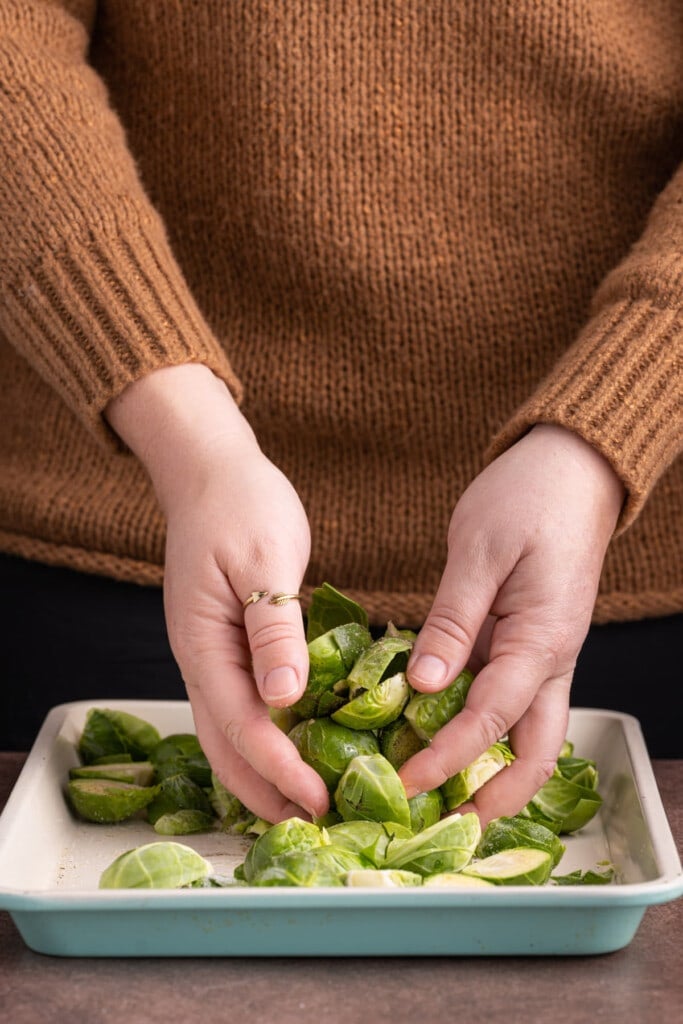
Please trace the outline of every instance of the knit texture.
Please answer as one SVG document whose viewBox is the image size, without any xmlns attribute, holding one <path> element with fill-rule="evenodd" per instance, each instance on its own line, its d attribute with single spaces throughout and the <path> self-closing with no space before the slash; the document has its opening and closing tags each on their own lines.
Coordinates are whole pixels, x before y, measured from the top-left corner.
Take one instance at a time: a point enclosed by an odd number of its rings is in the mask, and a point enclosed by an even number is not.
<svg viewBox="0 0 683 1024">
<path fill-rule="evenodd" d="M 632 0 L 627 6 L 593 0 L 472 0 L 315 2 L 119 0 L 0 0 L 0 551 L 156 586 L 163 578 L 164 523 L 145 473 L 108 427 L 101 412 L 128 384 L 159 366 L 205 362 L 237 396 L 266 453 L 293 481 L 310 516 L 313 547 L 304 593 L 325 579 L 365 603 L 374 621 L 419 625 L 428 611 L 445 562 L 447 524 L 456 500 L 483 465 L 539 422 L 559 423 L 579 433 L 606 456 L 627 487 L 628 498 L 603 570 L 594 621 L 668 614 L 683 609 L 683 418 L 680 410 L 683 309 L 683 7 L 678 0 Z"/>
</svg>

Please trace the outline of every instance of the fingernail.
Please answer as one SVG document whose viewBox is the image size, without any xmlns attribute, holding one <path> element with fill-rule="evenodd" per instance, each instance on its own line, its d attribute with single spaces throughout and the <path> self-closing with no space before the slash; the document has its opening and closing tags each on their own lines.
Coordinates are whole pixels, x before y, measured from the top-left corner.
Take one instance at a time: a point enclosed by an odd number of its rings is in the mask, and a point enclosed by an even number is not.
<svg viewBox="0 0 683 1024">
<path fill-rule="evenodd" d="M 263 686 L 265 699 L 269 701 L 283 700 L 296 694 L 299 686 L 297 674 L 293 668 L 289 666 L 281 666 L 270 670 L 271 671 L 266 675 Z"/>
<path fill-rule="evenodd" d="M 446 681 L 447 671 L 447 667 L 444 661 L 439 657 L 432 655 L 420 655 L 416 660 L 414 664 L 409 667 L 409 674 L 411 678 L 429 686 L 436 686 Z"/>
<path fill-rule="evenodd" d="M 407 799 L 411 799 L 424 791 L 419 788 L 414 786 L 408 785 L 409 786 L 404 786 Z"/>
</svg>

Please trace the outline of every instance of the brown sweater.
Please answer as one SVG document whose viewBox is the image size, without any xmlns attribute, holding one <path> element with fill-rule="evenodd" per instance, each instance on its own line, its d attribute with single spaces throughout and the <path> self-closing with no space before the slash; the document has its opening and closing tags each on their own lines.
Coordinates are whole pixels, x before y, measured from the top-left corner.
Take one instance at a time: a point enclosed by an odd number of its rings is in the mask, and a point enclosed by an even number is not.
<svg viewBox="0 0 683 1024">
<path fill-rule="evenodd" d="M 201 360 L 228 383 L 268 454 L 293 481 L 309 514 L 314 544 L 307 585 L 326 579 L 364 601 L 375 619 L 418 624 L 430 605 L 444 562 L 447 525 L 454 503 L 484 462 L 542 420 L 573 428 L 608 457 L 629 491 L 622 522 L 606 558 L 595 621 L 666 614 L 683 608 L 683 486 L 681 392 L 683 313 L 683 86 L 683 4 L 678 0 L 506 0 L 282 0 L 0 0 L 0 551 L 152 585 L 163 579 L 164 522 L 143 470 L 108 429 L 101 411 L 129 382 L 160 366 Z"/>
</svg>

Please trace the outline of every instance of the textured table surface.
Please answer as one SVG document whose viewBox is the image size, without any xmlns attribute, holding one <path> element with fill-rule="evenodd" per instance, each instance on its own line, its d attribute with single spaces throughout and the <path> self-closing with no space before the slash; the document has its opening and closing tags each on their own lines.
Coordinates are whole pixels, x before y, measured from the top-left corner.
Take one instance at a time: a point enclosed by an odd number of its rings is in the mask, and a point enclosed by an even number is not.
<svg viewBox="0 0 683 1024">
<path fill-rule="evenodd" d="M 556 1020 L 566 1024 L 667 1024 L 683 1018 L 683 899 L 648 908 L 632 943 L 615 953 L 591 957 L 299 959 L 61 959 L 33 953 L 24 944 L 8 914 L 0 912 L 0 1017 L 9 1024 L 96 1024 L 107 1021 L 130 1024 L 193 1020 L 243 1022 L 374 1024 L 413 1022 L 417 1024 L 475 1024 L 500 1020 L 508 1024 L 539 1024 Z M 653 761 L 660 792 L 679 851 L 683 845 L 683 760 Z M 0 806 L 5 802 L 26 755 L 0 752 Z"/>
</svg>

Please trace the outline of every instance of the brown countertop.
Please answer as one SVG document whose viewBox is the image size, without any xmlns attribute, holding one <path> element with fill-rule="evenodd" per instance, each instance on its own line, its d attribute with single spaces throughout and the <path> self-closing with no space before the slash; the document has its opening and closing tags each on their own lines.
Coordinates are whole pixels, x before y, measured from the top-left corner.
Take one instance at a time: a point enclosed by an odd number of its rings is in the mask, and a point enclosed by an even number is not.
<svg viewBox="0 0 683 1024">
<path fill-rule="evenodd" d="M 499 1019 L 508 1024 L 537 1024 L 556 1019 L 565 1024 L 664 1024 L 679 1019 L 683 998 L 683 899 L 649 907 L 632 943 L 618 952 L 592 957 L 405 958 L 335 959 L 331 958 L 63 959 L 33 953 L 24 944 L 8 914 L 0 912 L 0 1015 L 9 1024 L 94 1024 L 109 1020 L 130 1024 L 191 1020 L 249 1022 L 364 1024 L 398 1024 L 402 1022 L 475 1024 Z M 683 760 L 653 761 L 657 783 L 679 850 L 683 844 Z M 4 804 L 26 755 L 0 752 L 0 806 Z"/>
</svg>

